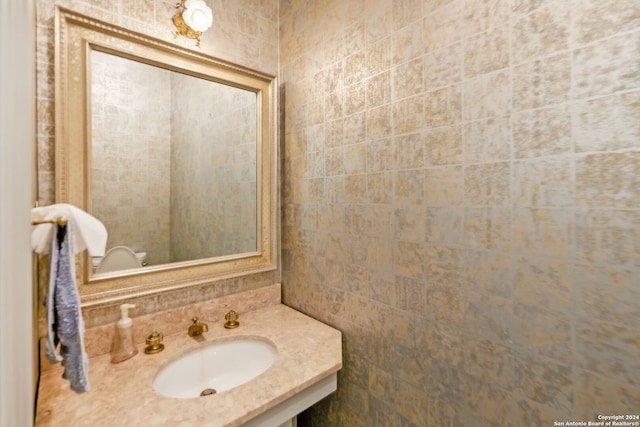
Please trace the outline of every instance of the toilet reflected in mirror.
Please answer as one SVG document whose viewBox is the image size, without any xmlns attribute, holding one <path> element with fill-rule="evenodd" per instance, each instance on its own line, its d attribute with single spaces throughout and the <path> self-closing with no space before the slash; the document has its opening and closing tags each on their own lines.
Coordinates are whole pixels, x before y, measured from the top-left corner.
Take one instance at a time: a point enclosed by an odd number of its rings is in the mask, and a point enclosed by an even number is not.
<svg viewBox="0 0 640 427">
<path fill-rule="evenodd" d="M 103 257 L 99 258 L 94 258 L 95 272 L 97 274 L 105 273 L 114 271 L 125 270 L 135 268 L 140 268 L 146 264 L 146 252 L 137 253 L 128 247 L 124 246 L 115 246 L 107 251 Z"/>
</svg>

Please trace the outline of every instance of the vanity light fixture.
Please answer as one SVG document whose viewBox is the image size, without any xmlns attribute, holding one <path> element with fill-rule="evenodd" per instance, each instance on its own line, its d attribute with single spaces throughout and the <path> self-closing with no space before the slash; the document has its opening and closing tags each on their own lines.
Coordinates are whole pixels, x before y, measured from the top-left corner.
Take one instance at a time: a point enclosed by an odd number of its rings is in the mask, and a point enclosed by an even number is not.
<svg viewBox="0 0 640 427">
<path fill-rule="evenodd" d="M 175 7 L 182 10 L 173 17 L 173 21 L 177 29 L 176 37 L 178 35 L 197 40 L 196 46 L 200 47 L 200 38 L 201 34 L 212 26 L 213 18 L 212 11 L 207 5 L 204 0 L 182 0 Z"/>
</svg>

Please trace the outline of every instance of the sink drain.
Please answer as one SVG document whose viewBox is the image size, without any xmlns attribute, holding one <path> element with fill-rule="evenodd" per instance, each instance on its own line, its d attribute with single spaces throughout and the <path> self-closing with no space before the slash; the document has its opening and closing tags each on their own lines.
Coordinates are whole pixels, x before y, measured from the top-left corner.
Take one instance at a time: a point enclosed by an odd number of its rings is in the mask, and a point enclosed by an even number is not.
<svg viewBox="0 0 640 427">
<path fill-rule="evenodd" d="M 211 388 L 208 388 L 204 390 L 200 393 L 200 396 L 206 396 L 216 394 L 216 390 Z"/>
</svg>

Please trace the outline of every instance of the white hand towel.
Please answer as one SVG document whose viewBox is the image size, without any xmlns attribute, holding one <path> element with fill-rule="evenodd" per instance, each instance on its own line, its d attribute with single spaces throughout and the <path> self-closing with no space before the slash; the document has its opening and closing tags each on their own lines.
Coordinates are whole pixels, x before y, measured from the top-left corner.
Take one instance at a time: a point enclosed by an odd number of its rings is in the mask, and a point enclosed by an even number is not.
<svg viewBox="0 0 640 427">
<path fill-rule="evenodd" d="M 73 222 L 75 231 L 72 244 L 74 255 L 86 249 L 91 256 L 104 256 L 105 252 L 108 234 L 106 228 L 102 222 L 88 213 L 70 204 L 61 203 L 46 206 L 33 208 L 31 212 L 31 220 L 50 220 L 64 215 L 69 221 Z M 36 253 L 42 254 L 49 253 L 55 229 L 54 224 L 48 223 L 33 226 L 31 238 L 32 248 Z"/>
</svg>

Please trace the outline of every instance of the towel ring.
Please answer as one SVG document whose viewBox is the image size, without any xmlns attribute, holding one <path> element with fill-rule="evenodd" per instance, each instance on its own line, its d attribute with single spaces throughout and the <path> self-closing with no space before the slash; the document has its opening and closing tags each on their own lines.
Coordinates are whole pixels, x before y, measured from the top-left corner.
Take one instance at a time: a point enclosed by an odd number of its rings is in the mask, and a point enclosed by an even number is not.
<svg viewBox="0 0 640 427">
<path fill-rule="evenodd" d="M 51 219 L 39 220 L 32 220 L 31 224 L 34 225 L 44 224 L 49 223 L 54 223 L 62 226 L 66 226 L 68 221 L 66 217 L 63 216 Z"/>
</svg>

